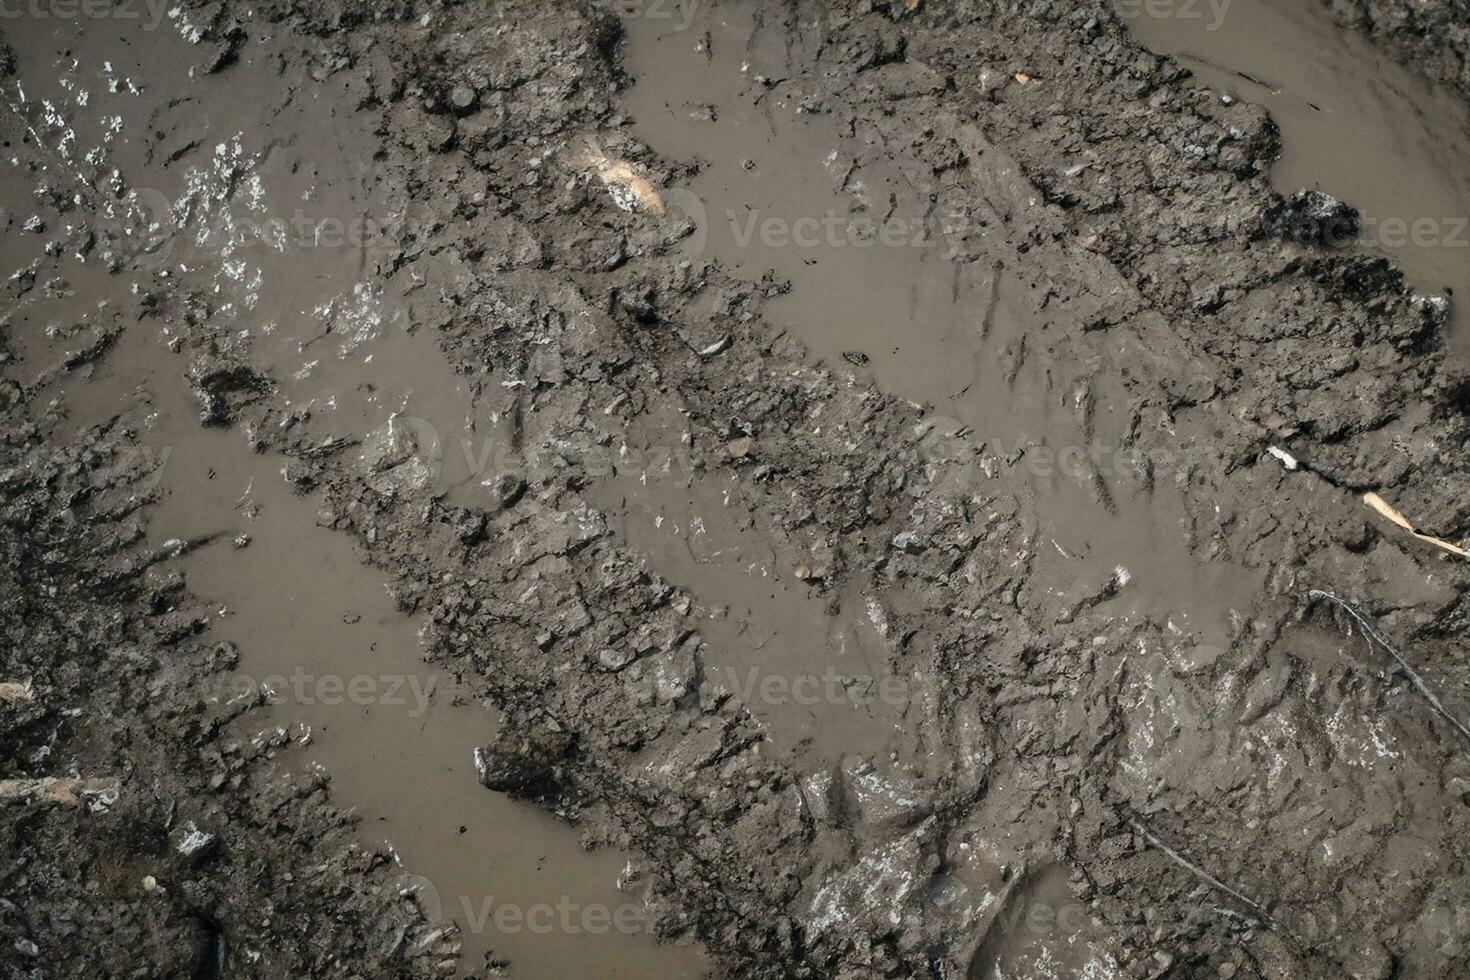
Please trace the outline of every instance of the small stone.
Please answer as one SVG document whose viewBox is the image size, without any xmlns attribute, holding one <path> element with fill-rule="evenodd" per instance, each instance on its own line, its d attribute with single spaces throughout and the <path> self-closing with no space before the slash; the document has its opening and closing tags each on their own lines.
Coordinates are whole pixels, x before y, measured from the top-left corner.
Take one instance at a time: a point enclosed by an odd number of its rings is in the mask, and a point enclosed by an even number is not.
<svg viewBox="0 0 1470 980">
<path fill-rule="evenodd" d="M 218 843 L 216 835 L 200 830 L 191 819 L 181 826 L 175 837 L 175 849 L 182 856 L 193 861 L 202 861 L 213 853 Z"/>
<path fill-rule="evenodd" d="M 727 450 L 732 457 L 738 458 L 746 456 L 751 452 L 754 446 L 754 440 L 748 436 L 744 436 L 729 441 L 727 444 Z"/>
<path fill-rule="evenodd" d="M 473 110 L 478 101 L 478 94 L 470 85 L 463 83 L 458 83 L 452 88 L 449 99 L 454 110 L 459 113 L 467 113 Z"/>
<path fill-rule="evenodd" d="M 501 473 L 491 484 L 491 496 L 501 509 L 505 509 L 514 505 L 522 496 L 526 488 L 525 480 L 517 474 L 509 473 Z"/>
<path fill-rule="evenodd" d="M 153 892 L 159 887 L 156 878 L 151 875 L 143 876 L 142 885 L 145 891 Z"/>
<path fill-rule="evenodd" d="M 608 648 L 599 652 L 597 659 L 598 664 L 603 668 L 610 671 L 620 670 L 632 660 L 633 655 L 631 651 L 626 649 L 614 649 Z"/>
<path fill-rule="evenodd" d="M 891 542 L 893 547 L 908 554 L 918 554 L 927 549 L 927 543 L 914 531 L 903 531 L 895 535 Z"/>
</svg>

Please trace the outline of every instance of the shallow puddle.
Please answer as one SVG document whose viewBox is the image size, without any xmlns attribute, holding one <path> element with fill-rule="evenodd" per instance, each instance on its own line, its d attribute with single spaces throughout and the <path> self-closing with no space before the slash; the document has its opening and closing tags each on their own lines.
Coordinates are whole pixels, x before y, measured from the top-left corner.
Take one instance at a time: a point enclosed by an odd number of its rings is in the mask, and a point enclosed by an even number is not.
<svg viewBox="0 0 1470 980">
<path fill-rule="evenodd" d="M 305 756 L 329 772 L 334 803 L 358 810 L 363 837 L 391 845 L 400 862 L 399 887 L 415 890 L 428 912 L 461 926 L 467 968 L 489 954 L 513 962 L 517 975 L 690 976 L 702 975 L 702 961 L 693 950 L 659 946 L 644 931 L 640 897 L 617 889 L 625 858 L 611 851 L 583 852 L 575 829 L 534 808 L 479 786 L 472 753 L 496 732 L 498 713 L 471 698 L 453 676 L 422 662 L 417 622 L 398 611 L 386 590 L 386 575 L 365 565 L 347 536 L 316 525 L 317 500 L 296 493 L 283 477 L 284 457 L 251 453 L 240 431 L 202 428 L 195 419 L 196 404 L 182 377 L 182 358 L 168 352 L 144 322 L 129 330 L 89 382 L 64 386 L 79 425 L 121 414 L 140 426 L 165 495 L 148 518 L 148 546 L 167 550 L 172 542 L 210 540 L 177 559 L 192 592 L 213 602 L 212 639 L 233 641 L 240 650 L 239 669 L 218 682 L 221 701 L 267 692 L 275 706 L 235 725 L 242 738 L 266 724 L 303 724 L 310 737 Z M 522 925 L 498 926 L 494 915 L 503 906 L 552 911 Z M 605 908 L 629 928 L 582 930 L 582 912 Z"/>
<path fill-rule="evenodd" d="M 804 112 L 798 84 L 764 85 L 761 79 L 787 60 L 779 24 L 767 24 L 754 5 L 741 3 L 693 11 L 695 29 L 679 29 L 680 20 L 639 17 L 624 20 L 628 37 L 624 65 L 637 82 L 622 96 L 641 137 L 667 158 L 701 161 L 700 174 L 669 197 L 671 208 L 681 209 L 701 228 L 689 247 L 742 278 L 758 281 L 769 272 L 793 288 L 772 302 L 767 316 L 790 331 L 831 364 L 846 360 L 867 365 L 883 388 L 923 401 L 940 402 L 961 389 L 967 380 L 964 361 L 936 372 L 972 325 L 962 311 L 985 302 L 948 259 L 944 226 L 928 198 L 931 188 L 911 183 L 905 174 L 881 160 L 863 160 L 862 142 L 841 131 L 831 115 Z"/>
<path fill-rule="evenodd" d="M 1412 286 L 1423 294 L 1453 296 L 1452 348 L 1464 356 L 1470 350 L 1470 192 L 1470 112 L 1464 103 L 1377 52 L 1365 38 L 1336 26 L 1318 0 L 1231 0 L 1217 18 L 1199 3 L 1197 17 L 1129 15 L 1125 22 L 1149 49 L 1176 57 L 1213 91 L 1267 107 L 1283 133 L 1283 154 L 1271 173 L 1273 185 L 1286 196 L 1301 188 L 1321 190 L 1360 209 L 1365 219 L 1357 243 L 1398 263 Z M 1119 3 L 1119 9 L 1137 11 L 1140 5 Z"/>
</svg>

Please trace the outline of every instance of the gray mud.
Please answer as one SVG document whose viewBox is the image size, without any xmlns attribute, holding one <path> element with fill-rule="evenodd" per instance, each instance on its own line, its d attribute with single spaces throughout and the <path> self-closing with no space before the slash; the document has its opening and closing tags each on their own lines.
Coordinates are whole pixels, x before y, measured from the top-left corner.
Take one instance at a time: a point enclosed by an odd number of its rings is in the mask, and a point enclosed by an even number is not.
<svg viewBox="0 0 1470 980">
<path fill-rule="evenodd" d="M 1462 297 L 1453 307 L 1451 341 L 1463 357 L 1470 343 L 1462 298 L 1470 295 L 1470 229 L 1465 203 L 1470 197 L 1470 117 L 1463 97 L 1429 83 L 1382 56 L 1360 34 L 1335 28 L 1327 11 L 1310 0 L 1234 0 L 1223 17 L 1194 19 L 1135 17 L 1128 24 L 1151 50 L 1174 56 L 1202 83 L 1223 97 L 1242 99 L 1265 107 L 1282 132 L 1282 153 L 1271 169 L 1272 184 L 1286 197 L 1301 191 L 1319 191 L 1359 211 L 1330 231 L 1331 245 L 1387 257 L 1402 269 L 1412 286 L 1425 296 Z"/>
<path fill-rule="evenodd" d="M 0 928 L 6 976 L 425 977 L 1439 978 L 1470 975 L 1466 631 L 1470 532 L 1464 259 L 1445 238 L 1466 206 L 1466 103 L 1455 4 L 1233 2 L 1216 29 L 1109 3 L 743 3 L 179 6 L 137 18 L 29 14 L 4 20 L 0 65 L 0 433 L 0 829 L 7 844 Z M 1368 217 L 1408 222 L 1408 246 L 1361 234 Z M 1364 504 L 1371 492 L 1401 511 L 1419 537 Z M 1413 220 L 1428 217 L 1442 237 L 1412 241 Z"/>
</svg>

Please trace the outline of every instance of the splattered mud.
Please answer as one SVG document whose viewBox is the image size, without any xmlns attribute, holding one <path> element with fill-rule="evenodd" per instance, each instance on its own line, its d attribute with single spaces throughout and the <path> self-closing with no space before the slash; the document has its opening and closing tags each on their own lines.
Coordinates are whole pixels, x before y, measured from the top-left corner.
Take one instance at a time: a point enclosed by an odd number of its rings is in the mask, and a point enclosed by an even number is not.
<svg viewBox="0 0 1470 980">
<path fill-rule="evenodd" d="M 0 322 L 1 816 L 7 849 L 0 927 L 6 976 L 431 977 L 1428 978 L 1470 976 L 1470 763 L 1466 763 L 1470 380 L 1464 370 L 1468 124 L 1463 32 L 1449 3 L 662 2 L 609 4 L 30 6 L 0 23 L 0 261 L 6 277 Z"/>
</svg>

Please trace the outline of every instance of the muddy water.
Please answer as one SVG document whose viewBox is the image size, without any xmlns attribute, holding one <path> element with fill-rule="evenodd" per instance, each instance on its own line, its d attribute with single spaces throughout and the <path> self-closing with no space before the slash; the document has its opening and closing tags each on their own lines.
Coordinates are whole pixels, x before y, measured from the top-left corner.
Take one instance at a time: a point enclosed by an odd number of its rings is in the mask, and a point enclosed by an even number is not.
<svg viewBox="0 0 1470 980">
<path fill-rule="evenodd" d="M 434 916 L 460 924 L 467 968 L 483 968 L 487 956 L 510 961 L 517 976 L 700 977 L 707 967 L 698 951 L 658 946 L 644 928 L 639 894 L 618 889 L 623 855 L 581 850 L 576 829 L 478 785 L 472 751 L 492 737 L 499 718 L 452 677 L 422 662 L 417 623 L 396 611 L 382 574 L 366 567 L 346 537 L 316 525 L 317 501 L 296 494 L 283 478 L 284 458 L 252 453 L 239 429 L 204 429 L 165 321 L 138 318 L 139 291 L 177 283 L 208 300 L 239 356 L 270 376 L 314 439 L 360 439 L 395 418 L 415 428 L 421 454 L 439 457 L 439 489 L 466 504 L 478 499 L 469 456 L 450 449 L 471 438 L 481 452 L 472 392 L 415 326 L 415 278 L 377 275 L 373 233 L 344 235 L 337 229 L 383 206 L 370 160 L 369 125 L 311 87 L 282 84 L 280 53 L 267 37 L 251 43 L 219 85 L 192 86 L 190 99 L 174 100 L 172 79 L 188 73 L 191 52 L 181 39 L 129 36 L 126 23 L 26 22 L 10 41 L 21 54 L 21 83 L 6 87 L 6 108 L 28 120 L 34 143 L 6 161 L 4 272 L 33 267 L 37 284 L 3 313 L 7 344 L 19 360 L 5 371 L 65 406 L 69 432 L 122 415 L 139 431 L 164 499 L 148 513 L 147 547 L 173 553 L 184 542 L 206 542 L 172 560 L 194 592 L 214 604 L 212 636 L 240 647 L 239 670 L 220 684 L 220 699 L 266 695 L 274 705 L 241 721 L 236 735 L 251 738 L 263 723 L 287 726 L 306 744 L 304 757 L 330 774 L 334 803 L 361 813 L 363 837 L 392 846 L 401 866 L 398 884 Z M 149 248 L 131 253 L 119 274 L 106 273 L 96 252 L 45 256 L 41 246 L 66 228 L 23 231 L 35 186 L 77 178 L 85 184 L 113 165 L 149 194 Z M 112 345 L 96 362 L 67 371 L 68 354 L 107 337 Z M 519 924 L 494 915 L 508 905 L 526 916 Z"/>
<path fill-rule="evenodd" d="M 976 489 L 1008 489 L 1035 502 L 1041 540 L 1034 580 L 1064 613 L 1086 602 L 1114 613 L 1205 633 L 1210 644 L 1224 645 L 1231 615 L 1250 595 L 1249 583 L 1235 569 L 1203 565 L 1192 556 L 1185 538 L 1186 507 L 1174 490 L 1144 487 L 1119 447 L 1127 425 L 1125 392 L 1100 388 L 1083 365 L 1058 362 L 1047 355 L 1049 322 L 1029 285 L 996 254 L 958 262 L 949 245 L 954 229 L 934 208 L 919 171 L 873 131 L 841 132 L 832 115 L 805 112 L 812 81 L 803 76 L 802 53 L 749 3 L 697 10 L 688 30 L 675 19 L 628 18 L 624 63 L 635 82 L 623 96 L 639 136 L 665 157 L 699 163 L 699 172 L 686 186 L 667 190 L 670 206 L 683 209 L 699 228 L 686 247 L 743 279 L 788 282 L 791 289 L 768 304 L 767 316 L 830 365 L 871 377 L 882 390 L 925 406 L 935 420 L 949 419 L 971 429 L 980 459 L 972 476 Z M 735 579 L 707 582 L 702 597 L 711 602 L 742 587 Z M 668 505 L 631 486 L 628 506 L 654 512 Z M 690 582 L 671 566 L 661 569 L 675 581 Z M 774 598 L 764 604 L 765 615 L 779 618 Z"/>
<path fill-rule="evenodd" d="M 666 157 L 700 160 L 702 170 L 670 205 L 684 208 L 702 229 L 693 247 L 743 279 L 758 280 L 769 272 L 794 288 L 772 305 L 772 316 L 833 364 L 843 357 L 868 363 L 879 384 L 937 403 L 965 387 L 965 364 L 936 376 L 933 369 L 968 326 L 960 312 L 963 304 L 984 303 L 984 297 L 956 294 L 971 287 L 947 260 L 944 222 L 930 212 L 927 187 L 913 185 L 895 170 L 872 166 L 858 173 L 860 148 L 840 133 L 831 117 L 803 112 L 795 86 L 763 87 L 758 76 L 786 62 L 778 24 L 763 29 L 759 8 L 747 3 L 694 11 L 693 28 L 680 30 L 681 19 L 629 18 L 625 64 L 638 83 L 624 96 L 641 136 Z M 912 329 L 919 317 L 927 329 Z"/>
<path fill-rule="evenodd" d="M 1454 309 L 1451 345 L 1461 356 L 1470 351 L 1470 189 L 1470 108 L 1376 51 L 1361 36 L 1337 27 L 1317 0 L 1232 0 L 1218 17 L 1199 4 L 1201 17 L 1130 16 L 1126 21 L 1147 48 L 1176 57 L 1210 89 L 1267 107 L 1282 131 L 1284 148 L 1270 176 L 1278 191 L 1288 195 L 1301 188 L 1322 190 L 1361 209 L 1366 219 L 1360 245 L 1397 262 L 1414 288 L 1426 295 L 1451 295 Z"/>
<path fill-rule="evenodd" d="M 854 586 L 834 612 L 819 600 L 754 527 L 739 498 L 742 491 L 737 482 L 675 473 L 657 466 L 626 466 L 592 490 L 593 502 L 612 515 L 612 524 L 631 548 L 647 556 L 657 571 L 693 592 L 710 688 L 733 697 L 774 733 L 774 747 L 779 756 L 813 766 L 832 766 L 848 754 L 882 754 L 901 723 L 908 687 L 923 680 L 895 675 L 889 664 L 890 649 L 873 622 L 860 587 Z"/>
<path fill-rule="evenodd" d="M 64 386 L 79 425 L 122 414 L 145 431 L 166 495 L 148 519 L 148 544 L 155 549 L 208 536 L 212 542 L 178 559 L 192 591 L 213 601 L 212 637 L 234 642 L 241 651 L 239 670 L 220 682 L 220 698 L 266 696 L 276 702 L 264 717 L 250 716 L 236 728 L 244 738 L 266 724 L 305 726 L 306 757 L 330 774 L 333 800 L 360 813 L 364 838 L 392 846 L 402 869 L 395 883 L 414 890 L 429 913 L 461 925 L 467 966 L 481 964 L 486 953 L 513 963 L 517 976 L 678 976 L 698 976 L 699 961 L 692 952 L 659 946 L 639 932 L 641 899 L 616 887 L 625 859 L 613 851 L 583 852 L 576 831 L 542 811 L 481 788 L 473 764 L 473 749 L 493 736 L 499 717 L 451 676 L 421 661 L 417 622 L 395 610 L 382 573 L 365 566 L 347 537 L 316 525 L 316 501 L 294 493 L 282 476 L 284 458 L 250 453 L 239 431 L 201 428 L 194 419 L 195 403 L 181 377 L 182 359 L 167 352 L 145 322 L 129 330 L 90 382 Z M 631 933 L 572 931 L 533 932 L 524 927 L 498 928 L 492 915 L 501 906 L 557 908 L 560 902 L 574 911 L 603 906 L 632 925 Z"/>
</svg>

